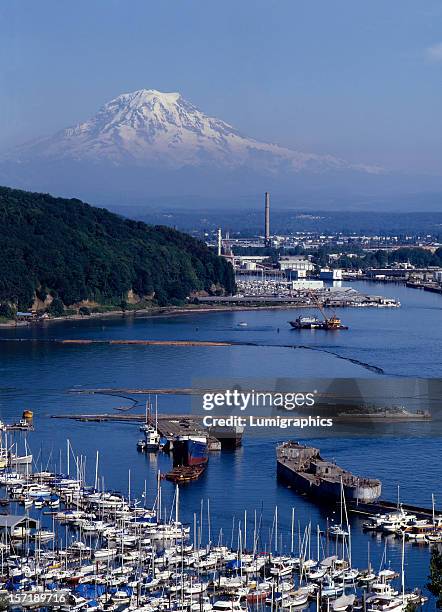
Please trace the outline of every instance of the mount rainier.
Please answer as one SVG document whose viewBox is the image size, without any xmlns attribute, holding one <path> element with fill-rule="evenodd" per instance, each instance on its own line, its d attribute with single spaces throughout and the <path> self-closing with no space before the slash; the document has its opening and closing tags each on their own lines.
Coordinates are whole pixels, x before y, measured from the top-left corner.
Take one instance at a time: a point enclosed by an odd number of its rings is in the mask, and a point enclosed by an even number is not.
<svg viewBox="0 0 442 612">
<path fill-rule="evenodd" d="M 111 162 L 118 165 L 123 164 L 147 165 L 153 163 L 167 164 L 173 167 L 196 166 L 217 163 L 232 168 L 250 164 L 256 166 L 265 165 L 269 171 L 282 167 L 296 171 L 307 169 L 321 170 L 346 168 L 350 167 L 369 172 L 379 172 L 377 167 L 353 166 L 338 158 L 298 152 L 272 144 L 263 143 L 240 134 L 235 128 L 223 121 L 206 115 L 178 93 L 164 93 L 154 90 L 143 90 L 122 94 L 104 105 L 95 116 L 88 120 L 63 130 L 50 137 L 40 139 L 17 148 L 14 153 L 17 160 L 26 161 L 33 158 L 98 162 Z"/>
<path fill-rule="evenodd" d="M 367 177 L 383 173 L 377 166 L 355 165 L 333 156 L 300 152 L 272 144 L 265 143 L 243 135 L 228 123 L 207 115 L 177 93 L 164 93 L 154 90 L 142 89 L 134 92 L 122 94 L 107 103 L 90 119 L 46 137 L 16 147 L 0 158 L 0 181 L 20 187 L 55 191 L 87 197 L 98 197 L 103 201 L 111 194 L 117 197 L 140 198 L 148 190 L 150 194 L 159 195 L 199 193 L 246 190 L 260 190 L 278 184 L 288 188 L 303 175 L 310 176 L 310 180 L 323 181 L 325 177 L 348 177 L 348 173 Z"/>
</svg>

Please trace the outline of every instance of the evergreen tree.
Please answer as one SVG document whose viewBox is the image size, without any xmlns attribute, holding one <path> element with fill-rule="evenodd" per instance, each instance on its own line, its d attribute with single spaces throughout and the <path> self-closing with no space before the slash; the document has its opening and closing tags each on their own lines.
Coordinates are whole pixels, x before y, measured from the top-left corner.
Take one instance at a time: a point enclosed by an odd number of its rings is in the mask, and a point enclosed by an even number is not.
<svg viewBox="0 0 442 612">
<path fill-rule="evenodd" d="M 228 294 L 235 290 L 233 267 L 225 259 L 221 258 L 203 242 L 165 226 L 150 226 L 140 222 L 123 218 L 104 209 L 96 208 L 77 200 L 54 198 L 47 194 L 32 193 L 0 187 L 0 242 L 2 246 L 2 256 L 0 266 L 0 303 L 14 304 L 20 309 L 28 309 L 36 297 L 43 300 L 50 293 L 61 300 L 53 306 L 60 314 L 63 303 L 66 307 L 86 300 L 122 308 L 130 289 L 142 298 L 160 305 L 182 303 L 194 292 L 214 293 L 221 287 Z"/>
<path fill-rule="evenodd" d="M 432 551 L 430 563 L 430 568 L 429 581 L 427 587 L 429 591 L 433 594 L 436 599 L 436 605 L 438 609 L 442 609 L 442 553 L 439 547 L 434 547 Z"/>
</svg>

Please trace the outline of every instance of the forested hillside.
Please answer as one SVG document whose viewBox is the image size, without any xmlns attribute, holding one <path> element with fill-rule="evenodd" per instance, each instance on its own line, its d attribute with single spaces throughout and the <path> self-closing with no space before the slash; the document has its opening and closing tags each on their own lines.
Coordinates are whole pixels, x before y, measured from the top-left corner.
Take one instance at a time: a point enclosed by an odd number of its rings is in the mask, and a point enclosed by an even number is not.
<svg viewBox="0 0 442 612">
<path fill-rule="evenodd" d="M 21 309 L 30 307 L 37 299 L 46 303 L 53 298 L 67 306 L 87 301 L 110 305 L 123 303 L 127 300 L 150 300 L 159 305 L 182 303 L 191 293 L 198 291 L 231 293 L 235 287 L 232 266 L 202 243 L 187 235 L 163 226 L 149 226 L 143 223 L 122 218 L 104 209 L 94 207 L 75 199 L 56 198 L 46 194 L 32 193 L 0 187 L 0 303 Z"/>
</svg>

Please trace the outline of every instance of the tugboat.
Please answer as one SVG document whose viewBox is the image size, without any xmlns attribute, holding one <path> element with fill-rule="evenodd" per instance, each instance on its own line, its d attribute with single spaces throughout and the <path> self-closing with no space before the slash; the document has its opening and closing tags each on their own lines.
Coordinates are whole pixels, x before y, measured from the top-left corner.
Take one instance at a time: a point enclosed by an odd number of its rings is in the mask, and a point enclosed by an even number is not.
<svg viewBox="0 0 442 612">
<path fill-rule="evenodd" d="M 342 325 L 341 321 L 340 317 L 339 319 L 336 315 L 331 316 L 333 317 L 327 318 L 326 318 L 323 324 L 324 325 L 323 329 L 328 330 L 347 330 L 349 326 L 346 326 Z"/>
</svg>

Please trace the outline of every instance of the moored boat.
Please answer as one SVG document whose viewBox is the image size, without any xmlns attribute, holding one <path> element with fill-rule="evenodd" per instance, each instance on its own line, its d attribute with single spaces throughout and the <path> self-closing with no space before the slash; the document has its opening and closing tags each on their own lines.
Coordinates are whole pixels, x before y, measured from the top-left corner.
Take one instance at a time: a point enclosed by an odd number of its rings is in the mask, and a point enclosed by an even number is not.
<svg viewBox="0 0 442 612">
<path fill-rule="evenodd" d="M 173 443 L 173 463 L 174 467 L 181 466 L 196 466 L 205 465 L 208 461 L 208 452 L 207 437 L 205 436 L 187 435 L 181 435 L 176 438 Z"/>
</svg>

